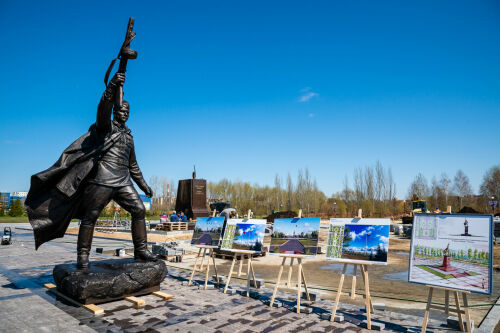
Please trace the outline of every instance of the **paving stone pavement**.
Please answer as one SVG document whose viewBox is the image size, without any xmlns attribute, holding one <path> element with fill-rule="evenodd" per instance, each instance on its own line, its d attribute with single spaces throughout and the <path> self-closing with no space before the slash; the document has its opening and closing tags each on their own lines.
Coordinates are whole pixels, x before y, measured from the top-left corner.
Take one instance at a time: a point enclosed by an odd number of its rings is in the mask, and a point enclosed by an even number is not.
<svg viewBox="0 0 500 333">
<path fill-rule="evenodd" d="M 279 308 L 271 308 L 264 303 L 272 296 L 272 288 L 261 288 L 250 298 L 243 296 L 242 291 L 247 287 L 243 283 L 231 282 L 231 286 L 239 292 L 232 295 L 223 294 L 220 289 L 204 290 L 198 289 L 197 285 L 183 286 L 182 282 L 188 280 L 190 272 L 177 269 L 169 268 L 169 274 L 161 285 L 161 290 L 175 296 L 172 300 L 167 301 L 152 295 L 141 296 L 146 302 L 146 307 L 137 310 L 127 301 L 117 301 L 99 305 L 106 311 L 103 317 L 96 317 L 86 310 L 75 306 L 57 298 L 42 286 L 46 283 L 53 283 L 52 270 L 55 264 L 75 262 L 76 254 L 76 237 L 67 236 L 43 245 L 38 251 L 34 250 L 33 232 L 17 230 L 14 244 L 0 247 L 0 332 L 169 332 L 237 333 L 270 332 L 363 332 L 368 331 L 360 327 L 361 322 L 366 319 L 364 309 L 357 306 L 341 303 L 337 313 L 344 315 L 345 321 L 338 323 L 320 319 L 321 314 L 331 311 L 332 301 L 324 300 L 313 303 L 311 314 L 298 314 L 292 311 L 296 301 L 288 299 L 291 294 L 279 291 L 277 297 L 284 305 Z M 376 311 L 371 319 L 385 323 L 385 332 L 405 332 L 410 328 L 419 328 L 423 318 L 410 312 Z M 434 332 L 449 332 L 443 315 L 432 314 L 428 330 Z M 108 256 L 92 253 L 91 260 L 100 260 L 108 258 Z M 196 283 L 202 283 L 200 274 Z M 115 244 L 123 244 L 122 240 Z"/>
</svg>

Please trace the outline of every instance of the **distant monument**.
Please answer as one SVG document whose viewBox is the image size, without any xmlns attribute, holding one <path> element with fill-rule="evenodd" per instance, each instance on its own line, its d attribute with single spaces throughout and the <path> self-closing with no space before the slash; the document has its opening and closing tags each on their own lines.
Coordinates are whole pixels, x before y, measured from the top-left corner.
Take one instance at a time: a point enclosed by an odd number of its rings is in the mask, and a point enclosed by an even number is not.
<svg viewBox="0 0 500 333">
<path fill-rule="evenodd" d="M 198 217 L 206 217 L 210 215 L 206 204 L 206 179 L 196 179 L 196 169 L 194 168 L 191 179 L 179 180 L 175 208 L 176 212 L 184 212 L 188 219 L 194 219 Z"/>
<path fill-rule="evenodd" d="M 467 220 L 465 218 L 464 226 L 465 230 L 463 234 L 460 235 L 463 236 L 472 236 L 472 235 L 468 233 L 468 224 L 469 224 Z"/>
</svg>

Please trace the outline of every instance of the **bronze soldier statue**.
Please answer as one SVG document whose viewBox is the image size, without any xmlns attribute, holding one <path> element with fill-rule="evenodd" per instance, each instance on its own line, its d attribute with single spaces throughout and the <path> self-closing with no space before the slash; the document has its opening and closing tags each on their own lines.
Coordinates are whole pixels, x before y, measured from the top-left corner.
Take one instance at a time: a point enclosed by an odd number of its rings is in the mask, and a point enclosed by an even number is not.
<svg viewBox="0 0 500 333">
<path fill-rule="evenodd" d="M 129 117 L 129 103 L 122 100 L 126 63 L 127 59 L 135 59 L 137 53 L 127 47 L 136 34 L 132 32 L 134 19 L 130 19 L 125 41 L 120 52 L 120 68 L 106 87 L 98 106 L 96 122 L 90 127 L 89 131 L 74 142 L 64 151 L 58 161 L 50 168 L 31 177 L 31 186 L 25 203 L 29 219 L 34 231 L 36 250 L 43 243 L 59 237 L 63 237 L 72 218 L 81 219 L 77 248 L 77 267 L 86 269 L 89 265 L 89 256 L 95 224 L 100 213 L 112 199 L 132 215 L 131 229 L 134 246 L 134 255 L 136 259 L 150 261 L 158 258 L 147 249 L 147 237 L 145 221 L 145 208 L 130 179 L 131 177 L 149 198 L 153 196 L 152 190 L 145 181 L 136 160 L 133 138 L 125 124 Z M 113 119 L 110 118 L 113 110 Z"/>
</svg>

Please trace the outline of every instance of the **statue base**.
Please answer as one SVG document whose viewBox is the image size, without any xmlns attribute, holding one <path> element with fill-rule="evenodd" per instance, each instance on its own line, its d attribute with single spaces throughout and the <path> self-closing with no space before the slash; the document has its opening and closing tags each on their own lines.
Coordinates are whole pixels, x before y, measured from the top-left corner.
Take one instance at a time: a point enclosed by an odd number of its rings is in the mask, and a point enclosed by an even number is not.
<svg viewBox="0 0 500 333">
<path fill-rule="evenodd" d="M 449 256 L 444 256 L 442 266 L 440 266 L 436 267 L 443 271 L 453 271 L 457 270 L 455 268 L 451 266 L 451 260 Z"/>
<path fill-rule="evenodd" d="M 160 289 L 160 284 L 167 275 L 167 268 L 165 264 L 162 260 L 147 262 L 130 259 L 113 259 L 107 260 L 91 262 L 89 269 L 78 269 L 75 264 L 62 264 L 54 266 L 53 275 L 58 291 L 80 303 L 85 304 L 97 304 L 122 299 L 129 296 L 136 296 L 151 293 Z"/>
</svg>

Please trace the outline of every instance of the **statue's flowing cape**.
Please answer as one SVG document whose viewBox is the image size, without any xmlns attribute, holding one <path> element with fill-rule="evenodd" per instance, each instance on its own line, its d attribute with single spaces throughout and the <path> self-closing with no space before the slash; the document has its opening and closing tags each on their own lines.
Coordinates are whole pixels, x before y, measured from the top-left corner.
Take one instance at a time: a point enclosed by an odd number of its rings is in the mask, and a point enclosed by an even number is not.
<svg viewBox="0 0 500 333">
<path fill-rule="evenodd" d="M 63 237 L 72 218 L 82 219 L 82 215 L 79 209 L 79 199 L 83 190 L 82 185 L 104 153 L 108 150 L 122 133 L 116 132 L 103 137 L 96 130 L 94 123 L 87 132 L 66 148 L 56 163 L 48 169 L 32 176 L 30 189 L 25 202 L 29 220 L 34 230 L 35 244 L 36 249 L 44 243 L 53 239 Z"/>
</svg>

